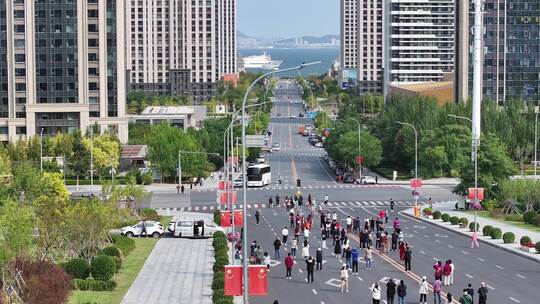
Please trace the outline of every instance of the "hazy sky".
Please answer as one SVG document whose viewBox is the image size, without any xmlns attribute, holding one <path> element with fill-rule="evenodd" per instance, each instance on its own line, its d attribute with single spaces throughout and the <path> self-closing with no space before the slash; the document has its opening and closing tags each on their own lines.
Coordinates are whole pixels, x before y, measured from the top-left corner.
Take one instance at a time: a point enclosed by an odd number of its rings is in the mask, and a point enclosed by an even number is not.
<svg viewBox="0 0 540 304">
<path fill-rule="evenodd" d="M 263 37 L 281 37 L 285 38 L 306 35 L 314 35 L 319 36 L 327 34 L 339 34 L 339 0 L 237 0 L 238 24 L 238 30 L 250 36 Z"/>
</svg>

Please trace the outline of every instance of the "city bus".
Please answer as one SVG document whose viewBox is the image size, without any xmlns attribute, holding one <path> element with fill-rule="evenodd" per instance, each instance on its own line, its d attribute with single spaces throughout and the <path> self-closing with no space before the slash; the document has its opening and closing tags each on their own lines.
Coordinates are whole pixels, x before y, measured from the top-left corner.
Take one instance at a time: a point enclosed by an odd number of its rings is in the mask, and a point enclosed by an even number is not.
<svg viewBox="0 0 540 304">
<path fill-rule="evenodd" d="M 271 180 L 271 174 L 270 165 L 266 164 L 258 164 L 247 167 L 247 187 L 261 187 L 269 184 Z"/>
</svg>

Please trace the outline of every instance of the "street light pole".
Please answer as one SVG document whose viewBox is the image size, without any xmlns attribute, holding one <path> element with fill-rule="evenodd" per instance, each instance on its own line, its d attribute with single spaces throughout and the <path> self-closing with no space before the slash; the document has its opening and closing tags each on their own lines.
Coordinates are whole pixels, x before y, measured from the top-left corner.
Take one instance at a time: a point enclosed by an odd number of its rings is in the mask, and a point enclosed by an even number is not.
<svg viewBox="0 0 540 304">
<path fill-rule="evenodd" d="M 476 139 L 474 134 L 479 134 L 476 129 L 476 126 L 470 118 L 462 116 L 458 116 L 450 114 L 448 116 L 453 118 L 466 120 L 470 122 L 472 126 L 473 130 L 472 139 L 472 160 L 474 163 L 474 185 L 475 189 L 474 198 L 474 203 L 473 207 L 474 211 L 474 232 L 477 232 L 477 215 L 478 193 L 478 157 L 479 139 Z"/>
<path fill-rule="evenodd" d="M 220 155 L 217 153 L 212 153 L 193 151 L 183 151 L 179 150 L 178 153 L 178 157 L 179 175 L 179 180 L 181 180 L 182 173 L 181 160 L 181 154 L 195 154 L 214 155 Z"/>
<path fill-rule="evenodd" d="M 94 189 L 93 176 L 93 127 L 90 128 L 91 134 L 91 138 L 90 145 L 91 143 L 90 152 L 90 169 L 91 187 L 91 192 L 92 194 Z"/>
<path fill-rule="evenodd" d="M 534 134 L 535 138 L 534 145 L 535 152 L 534 157 L 534 175 L 536 181 L 538 179 L 537 172 L 538 163 L 537 158 L 537 153 L 538 135 L 538 111 L 539 110 L 535 111 L 535 130 Z"/>
<path fill-rule="evenodd" d="M 247 227 L 247 191 L 245 179 L 246 173 L 246 145 L 242 144 L 242 162 L 243 190 L 243 221 L 244 225 L 243 230 L 243 243 L 242 247 L 243 253 L 243 280 L 244 284 L 243 295 L 243 304 L 249 304 L 248 295 L 249 285 L 248 270 L 247 246 L 248 248 L 247 235 L 248 230 Z M 271 71 L 262 75 L 253 81 L 247 89 L 243 99 L 241 111 L 242 137 L 242 142 L 246 143 L 246 105 L 249 94 L 255 85 L 261 80 L 271 75 L 294 70 L 299 70 L 307 66 L 320 63 L 320 61 L 311 63 L 303 64 L 299 66 L 280 70 Z"/>
<path fill-rule="evenodd" d="M 44 128 L 41 128 L 40 135 L 40 170 L 42 173 L 43 169 L 43 134 Z"/>
<path fill-rule="evenodd" d="M 397 123 L 403 125 L 412 127 L 414 131 L 415 137 L 415 179 L 419 178 L 418 177 L 418 141 L 417 130 L 412 124 L 398 121 L 394 121 Z"/>
</svg>

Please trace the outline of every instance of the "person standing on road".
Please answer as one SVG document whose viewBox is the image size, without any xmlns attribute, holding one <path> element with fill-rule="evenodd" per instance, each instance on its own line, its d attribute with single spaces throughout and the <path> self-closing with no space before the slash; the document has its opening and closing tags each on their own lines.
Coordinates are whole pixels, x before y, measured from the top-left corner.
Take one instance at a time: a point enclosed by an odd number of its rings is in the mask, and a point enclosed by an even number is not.
<svg viewBox="0 0 540 304">
<path fill-rule="evenodd" d="M 400 241 L 399 244 L 399 252 L 400 264 L 404 264 L 405 252 L 405 245 L 403 241 Z"/>
<path fill-rule="evenodd" d="M 454 284 L 455 265 L 454 264 L 452 261 L 453 260 L 449 260 L 450 268 L 451 266 L 451 271 L 449 277 L 449 284 L 452 285 Z"/>
<path fill-rule="evenodd" d="M 316 252 L 316 269 L 318 270 L 322 270 L 323 256 L 322 249 L 320 248 L 318 248 Z"/>
<path fill-rule="evenodd" d="M 463 295 L 460 297 L 459 302 L 461 304 L 474 304 L 472 297 L 468 294 L 466 290 L 464 290 Z"/>
<path fill-rule="evenodd" d="M 433 266 L 434 270 L 434 279 L 437 280 L 441 280 L 442 278 L 443 272 L 443 268 L 442 263 L 441 261 L 437 261 Z"/>
<path fill-rule="evenodd" d="M 467 288 L 464 289 L 464 291 L 468 293 L 470 296 L 474 304 L 474 288 L 473 290 L 472 285 L 473 284 L 469 283 Z"/>
<path fill-rule="evenodd" d="M 270 267 L 271 259 L 268 253 L 269 252 L 264 252 L 263 264 L 267 266 L 268 271 L 270 271 Z"/>
<path fill-rule="evenodd" d="M 347 233 L 351 233 L 352 229 L 352 218 L 349 216 L 347 216 L 346 221 L 346 231 Z"/>
<path fill-rule="evenodd" d="M 447 260 L 442 268 L 442 280 L 443 286 L 446 286 L 450 285 L 450 275 L 452 270 L 450 264 L 449 260 Z"/>
<path fill-rule="evenodd" d="M 286 226 L 285 226 L 283 230 L 282 231 L 282 242 L 284 245 L 287 244 L 288 239 L 289 231 Z"/>
<path fill-rule="evenodd" d="M 274 245 L 275 255 L 275 259 L 278 260 L 281 258 L 280 253 L 280 248 L 282 244 L 279 238 L 276 238 L 273 244 Z"/>
<path fill-rule="evenodd" d="M 345 264 L 342 265 L 340 273 L 341 289 L 342 294 L 344 291 L 344 289 L 347 293 L 349 292 L 348 288 L 348 284 L 349 276 L 348 271 Z"/>
<path fill-rule="evenodd" d="M 410 247 L 408 246 L 407 245 L 404 253 L 404 257 L 405 271 L 411 271 L 411 267 L 412 251 Z"/>
<path fill-rule="evenodd" d="M 332 221 L 337 221 L 337 213 L 334 211 L 332 215 Z"/>
<path fill-rule="evenodd" d="M 352 267 L 352 248 L 350 246 L 346 246 L 348 247 L 343 251 L 345 252 L 345 256 L 346 262 L 348 269 L 351 269 Z"/>
<path fill-rule="evenodd" d="M 471 248 L 479 247 L 478 238 L 478 233 L 477 231 L 473 231 L 473 233 L 471 237 Z"/>
<path fill-rule="evenodd" d="M 372 250 L 369 244 L 366 249 L 365 247 L 364 253 L 364 257 L 366 265 L 366 269 L 369 270 L 373 269 L 372 268 L 372 264 L 373 256 Z"/>
<path fill-rule="evenodd" d="M 339 239 L 339 237 L 338 235 L 336 240 L 335 238 L 334 250 L 334 254 L 336 255 L 336 258 L 337 256 L 338 258 L 341 253 L 341 243 Z"/>
<path fill-rule="evenodd" d="M 258 225 L 260 220 L 260 212 L 257 210 L 255 213 L 256 225 Z"/>
<path fill-rule="evenodd" d="M 302 251 L 302 255 L 304 259 L 308 258 L 309 256 L 309 243 L 307 239 L 304 239 Z"/>
<path fill-rule="evenodd" d="M 310 235 L 310 230 L 306 228 L 304 228 L 303 232 L 304 240 L 308 240 Z"/>
<path fill-rule="evenodd" d="M 359 253 L 357 248 L 353 248 L 351 251 L 352 267 L 352 273 L 354 274 L 358 274 L 358 273 Z"/>
<path fill-rule="evenodd" d="M 433 286 L 434 304 L 442 304 L 441 296 L 442 288 L 442 283 L 440 279 L 438 277 L 434 282 L 432 288 Z"/>
<path fill-rule="evenodd" d="M 398 286 L 397 287 L 398 300 L 398 304 L 406 304 L 406 294 L 407 296 L 406 290 L 407 288 L 403 280 L 400 280 L 400 282 Z"/>
<path fill-rule="evenodd" d="M 323 249 L 327 249 L 326 238 L 327 240 L 327 232 L 326 230 L 321 233 L 321 241 L 322 247 Z"/>
<path fill-rule="evenodd" d="M 419 303 L 422 304 L 427 304 L 428 285 L 428 283 L 425 275 L 424 277 L 423 275 L 422 280 L 419 284 L 419 291 L 420 299 Z"/>
<path fill-rule="evenodd" d="M 294 264 L 294 260 L 290 253 L 289 252 L 286 258 L 285 257 L 286 275 L 286 279 L 292 279 L 292 269 Z"/>
<path fill-rule="evenodd" d="M 387 300 L 387 304 L 394 304 L 394 299 L 396 292 L 396 284 L 392 278 L 390 278 L 386 285 L 387 291 L 386 289 Z"/>
<path fill-rule="evenodd" d="M 327 194 L 325 194 L 324 199 L 324 204 L 327 205 L 328 204 L 328 200 L 329 198 Z"/>
<path fill-rule="evenodd" d="M 297 238 L 292 238 L 291 243 L 291 254 L 295 257 L 296 257 L 296 253 L 298 248 L 298 242 Z"/>
<path fill-rule="evenodd" d="M 375 282 L 371 287 L 370 289 L 372 294 L 373 304 L 380 304 L 381 294 L 381 289 L 377 282 Z"/>
<path fill-rule="evenodd" d="M 314 273 L 315 261 L 312 256 L 308 256 L 310 257 L 305 261 L 306 263 L 307 276 L 306 281 L 308 283 L 313 283 L 314 279 Z"/>
<path fill-rule="evenodd" d="M 390 209 L 392 213 L 394 210 L 395 203 L 391 197 L 390 202 Z"/>
<path fill-rule="evenodd" d="M 486 287 L 486 286 L 485 282 L 481 282 L 481 286 L 478 290 L 479 300 L 478 304 L 487 304 L 487 296 L 488 290 Z"/>
</svg>

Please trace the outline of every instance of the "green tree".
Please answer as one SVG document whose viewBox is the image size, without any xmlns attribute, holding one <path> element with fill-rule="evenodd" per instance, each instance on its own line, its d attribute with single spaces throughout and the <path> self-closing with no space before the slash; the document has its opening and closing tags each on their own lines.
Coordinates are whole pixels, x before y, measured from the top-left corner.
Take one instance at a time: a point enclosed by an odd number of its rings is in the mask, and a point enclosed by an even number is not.
<svg viewBox="0 0 540 304">
<path fill-rule="evenodd" d="M 76 176 L 77 182 L 77 187 L 79 184 L 79 180 L 80 176 L 84 176 L 89 170 L 90 164 L 90 151 L 85 147 L 81 133 L 78 129 L 72 134 L 73 144 L 73 149 L 72 153 L 67 156 L 67 165 L 69 170 L 72 174 Z"/>
<path fill-rule="evenodd" d="M 116 137 L 107 133 L 101 134 L 103 135 L 94 136 L 92 141 L 88 138 L 83 138 L 83 143 L 87 151 L 88 150 L 92 149 L 93 155 L 93 160 L 94 170 L 98 171 L 100 176 L 107 175 L 111 168 L 118 168 L 119 164 L 120 152 L 120 143 Z"/>
<path fill-rule="evenodd" d="M 29 254 L 33 239 L 32 234 L 34 222 L 34 215 L 31 208 L 29 207 L 10 200 L 4 203 L 2 207 L 0 207 L 0 264 L 4 264 L 16 256 L 24 254 Z"/>
<path fill-rule="evenodd" d="M 11 160 L 8 151 L 1 144 L 0 146 L 0 177 L 8 175 L 12 174 L 11 173 Z"/>
<path fill-rule="evenodd" d="M 444 147 L 442 146 L 437 146 L 433 147 L 428 147 L 425 151 L 425 161 L 431 165 L 432 172 L 439 172 L 434 176 L 443 176 L 443 168 L 448 165 L 448 157 Z"/>
<path fill-rule="evenodd" d="M 66 243 L 70 242 L 66 234 L 66 219 L 68 215 L 69 207 L 70 202 L 66 199 L 62 199 L 61 197 L 49 196 L 42 196 L 31 203 L 35 214 L 35 220 L 32 225 L 36 228 L 38 232 L 36 240 L 38 251 L 38 259 L 52 258 L 53 260 L 66 257 L 63 245 Z"/>
</svg>

